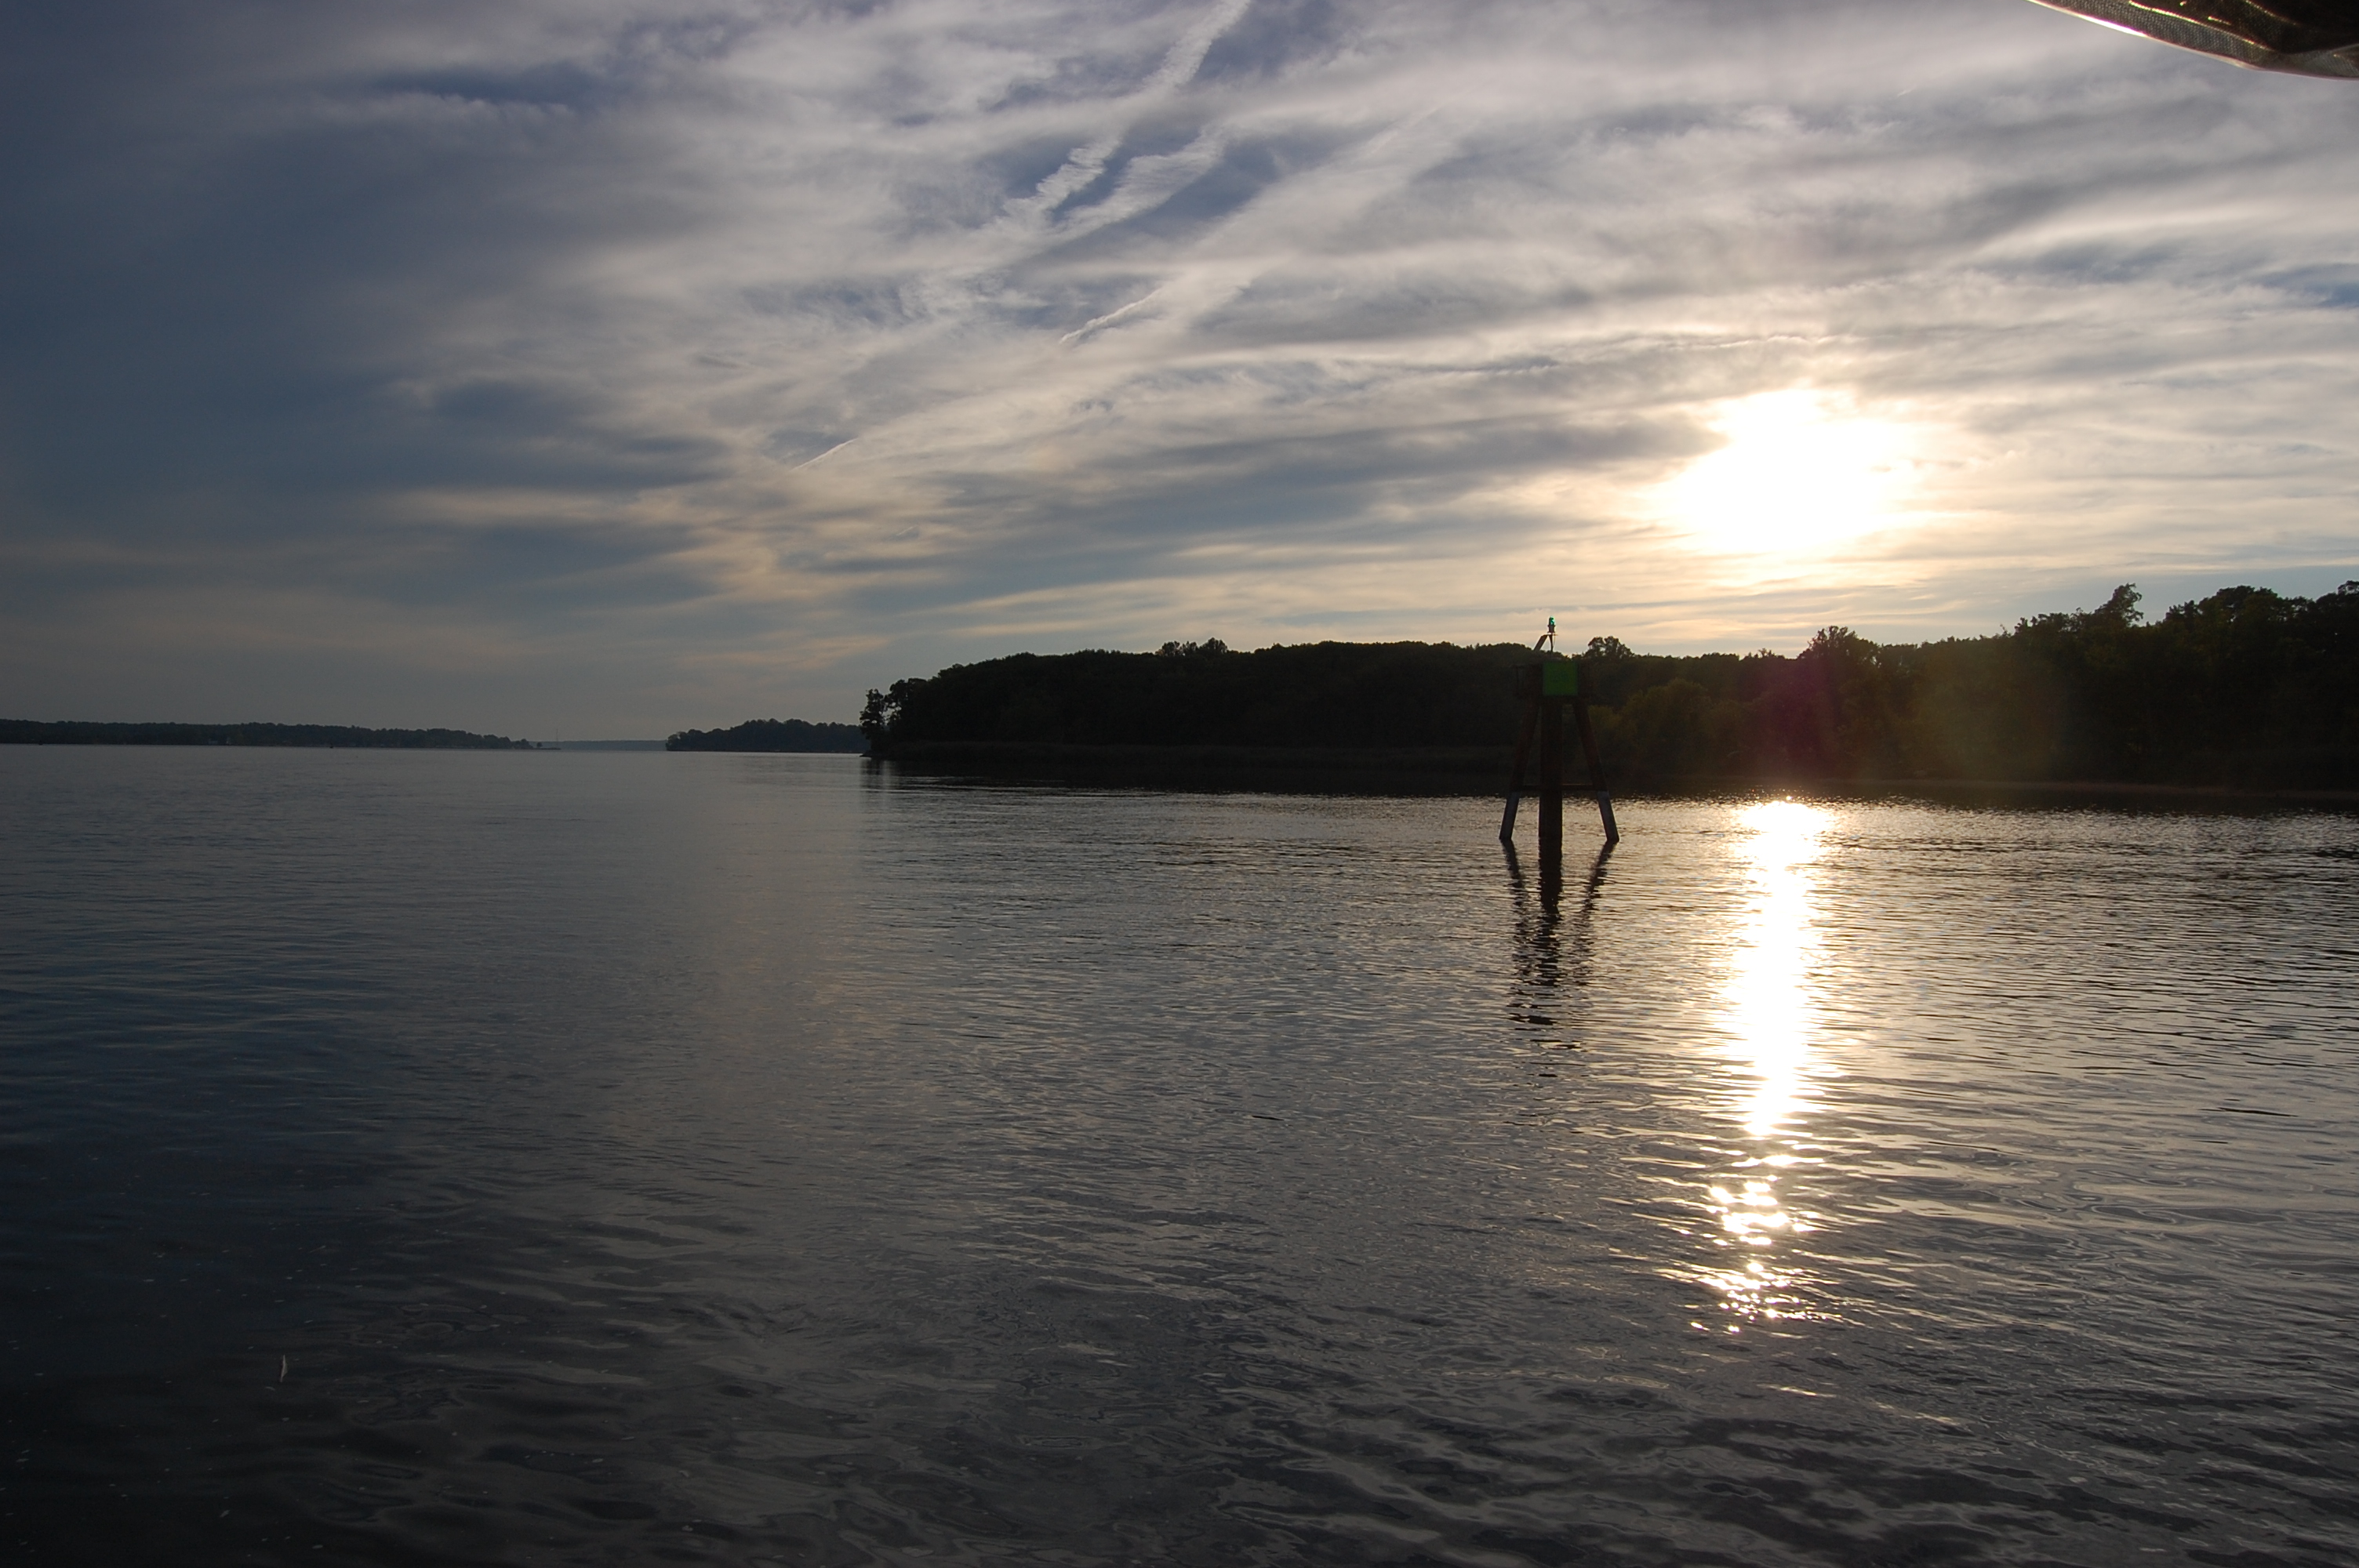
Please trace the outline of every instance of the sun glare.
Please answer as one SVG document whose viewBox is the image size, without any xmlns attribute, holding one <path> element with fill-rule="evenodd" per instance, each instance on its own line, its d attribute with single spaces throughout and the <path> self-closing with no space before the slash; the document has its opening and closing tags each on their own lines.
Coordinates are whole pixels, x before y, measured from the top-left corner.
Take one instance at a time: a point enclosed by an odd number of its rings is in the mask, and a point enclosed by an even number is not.
<svg viewBox="0 0 2359 1568">
<path fill-rule="evenodd" d="M 1709 1206 L 1719 1221 L 1725 1260 L 1702 1271 L 1705 1278 L 1741 1318 L 1769 1320 L 1812 1315 L 1820 1310 L 1803 1298 L 1801 1275 L 1785 1257 L 1788 1241 L 1815 1228 L 1810 1217 L 1790 1211 L 1778 1184 L 1803 1162 L 1796 1149 L 1796 1125 L 1807 1109 L 1811 1044 L 1818 1027 L 1812 981 L 1821 954 L 1813 897 L 1813 871 L 1830 820 L 1823 809 L 1792 801 L 1755 803 L 1735 814 L 1750 890 L 1723 990 L 1731 1054 L 1743 1070 L 1737 1114 L 1746 1141 L 1729 1173 L 1707 1188 Z"/>
<path fill-rule="evenodd" d="M 1753 395 L 1722 404 L 1710 421 L 1726 441 L 1659 487 L 1655 504 L 1659 515 L 1698 549 L 1723 555 L 1794 555 L 1890 526 L 1916 486 L 1918 431 L 1905 424 L 1859 416 L 1848 398 L 1814 390 L 1798 389 Z"/>
<path fill-rule="evenodd" d="M 1827 815 L 1821 808 L 1784 800 L 1752 804 L 1737 815 L 1745 829 L 1753 886 L 1727 985 L 1728 1024 L 1755 1080 L 1742 1118 L 1748 1138 L 1773 1138 L 1800 1106 L 1804 1072 L 1816 1018 L 1809 980 L 1820 946 L 1811 902 L 1811 865 L 1819 854 Z"/>
</svg>

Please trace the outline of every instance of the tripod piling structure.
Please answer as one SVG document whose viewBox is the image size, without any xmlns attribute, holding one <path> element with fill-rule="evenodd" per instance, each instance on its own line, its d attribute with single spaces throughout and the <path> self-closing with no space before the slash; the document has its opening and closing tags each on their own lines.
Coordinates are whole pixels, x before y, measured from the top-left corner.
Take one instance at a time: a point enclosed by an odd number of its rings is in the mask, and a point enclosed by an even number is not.
<svg viewBox="0 0 2359 1568">
<path fill-rule="evenodd" d="M 1538 741 L 1539 847 L 1543 868 L 1557 863 L 1561 854 L 1565 713 L 1570 707 L 1589 783 L 1575 788 L 1596 802 L 1607 845 L 1618 842 L 1618 830 L 1594 738 L 1578 659 L 1540 658 L 1516 669 L 1516 691 L 1525 700 L 1525 710 L 1506 795 L 1499 838 L 1510 844 L 1534 741 Z M 1555 623 L 1551 616 L 1547 633 L 1535 644 L 1534 654 L 1554 653 Z"/>
</svg>

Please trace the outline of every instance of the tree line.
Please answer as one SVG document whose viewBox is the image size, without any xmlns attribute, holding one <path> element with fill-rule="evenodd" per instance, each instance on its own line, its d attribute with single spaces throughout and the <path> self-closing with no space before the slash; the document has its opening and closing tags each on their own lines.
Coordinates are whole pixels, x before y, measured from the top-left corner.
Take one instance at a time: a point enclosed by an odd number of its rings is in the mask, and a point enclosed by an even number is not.
<svg viewBox="0 0 2359 1568">
<path fill-rule="evenodd" d="M 665 742 L 667 752 L 798 752 L 856 753 L 866 750 L 870 741 L 857 725 L 836 722 L 814 722 L 799 719 L 752 719 L 725 730 L 688 730 L 671 734 Z"/>
<path fill-rule="evenodd" d="M 1877 643 L 1838 625 L 1822 629 L 1799 654 L 1641 654 L 1608 635 L 1589 642 L 1581 673 L 1608 775 L 1623 785 L 1711 782 L 1924 780 L 2079 781 L 2345 789 L 2359 787 L 2359 581 L 2313 600 L 2234 586 L 2147 619 L 2135 586 L 2123 585 L 2100 608 L 2026 617 L 2007 633 L 1919 643 Z M 1536 656 L 1519 644 L 1316 643 L 1234 653 L 1214 641 L 1137 654 L 1100 651 L 990 659 L 870 692 L 860 727 L 875 756 L 932 742 L 1400 748 L 1498 746 L 1512 739 L 1520 716 L 1511 670 Z"/>
</svg>

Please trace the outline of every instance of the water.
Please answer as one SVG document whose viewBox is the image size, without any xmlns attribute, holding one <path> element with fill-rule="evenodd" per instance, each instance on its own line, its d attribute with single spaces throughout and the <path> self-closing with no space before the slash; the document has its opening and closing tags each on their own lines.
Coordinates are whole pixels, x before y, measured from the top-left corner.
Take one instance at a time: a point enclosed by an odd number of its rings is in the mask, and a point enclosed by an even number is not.
<svg viewBox="0 0 2359 1568">
<path fill-rule="evenodd" d="M 1576 814 L 1560 906 L 1491 842 L 1495 804 L 967 789 L 893 779 L 841 758 L 0 749 L 0 1557 L 35 1563 L 2347 1563 L 2359 1559 L 2359 819 L 1981 811 L 1894 804 L 1629 802 L 1610 859 Z"/>
</svg>

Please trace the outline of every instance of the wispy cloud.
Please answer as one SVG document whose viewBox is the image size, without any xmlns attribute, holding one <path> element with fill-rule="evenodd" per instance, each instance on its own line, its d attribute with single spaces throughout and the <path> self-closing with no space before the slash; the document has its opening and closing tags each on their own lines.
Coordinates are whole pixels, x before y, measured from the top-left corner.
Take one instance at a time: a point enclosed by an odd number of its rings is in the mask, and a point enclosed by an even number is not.
<svg viewBox="0 0 2359 1568">
<path fill-rule="evenodd" d="M 2350 265 L 2359 89 L 2238 71 L 2012 0 L 1401 5 L 1377 3 L 717 5 L 694 13 L 552 1 L 347 15 L 289 3 L 116 8 L 10 20 L 0 312 L 2 704 L 29 716 L 245 718 L 657 729 L 768 713 L 847 714 L 862 687 L 962 656 L 1215 633 L 1239 643 L 1322 635 L 1506 637 L 1549 609 L 1643 645 L 1786 643 L 1829 619 L 1895 634 L 1983 629 L 2104 578 L 2350 576 L 2359 275 Z M 1779 503 L 1682 518 L 1679 476 L 1737 438 L 1727 412 L 1767 395 L 1856 427 L 1794 444 L 1826 464 L 1908 465 L 1861 525 L 1776 534 L 1804 493 L 1862 494 L 1854 474 L 1756 462 Z"/>
</svg>

